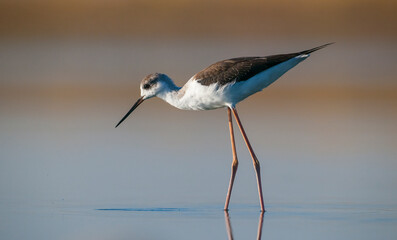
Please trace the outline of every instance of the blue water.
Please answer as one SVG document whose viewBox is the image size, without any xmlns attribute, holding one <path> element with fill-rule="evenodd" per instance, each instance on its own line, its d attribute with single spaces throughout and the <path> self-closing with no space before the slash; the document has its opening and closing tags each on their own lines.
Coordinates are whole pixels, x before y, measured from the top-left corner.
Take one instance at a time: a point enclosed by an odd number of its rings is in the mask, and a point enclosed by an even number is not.
<svg viewBox="0 0 397 240">
<path fill-rule="evenodd" d="M 11 203 L 6 209 L 2 206 L 0 218 L 1 222 L 0 229 L 3 239 L 231 239 L 256 239 L 260 234 L 262 239 L 394 239 L 397 233 L 397 205 L 363 205 L 351 203 L 327 204 L 276 204 L 267 204 L 268 211 L 262 215 L 257 205 L 236 204 L 227 215 L 222 209 L 222 205 L 201 205 L 181 207 L 138 207 L 120 206 L 105 208 L 95 208 L 95 206 L 79 206 L 62 203 L 53 203 L 48 205 L 20 206 Z"/>
<path fill-rule="evenodd" d="M 237 105 L 241 120 L 261 164 L 263 191 L 267 211 L 262 217 L 259 211 L 256 181 L 251 158 L 235 124 L 237 153 L 240 162 L 231 199 L 229 216 L 222 210 L 229 180 L 232 157 L 226 111 L 222 109 L 202 112 L 176 110 L 157 99 L 145 102 L 118 129 L 113 128 L 140 94 L 137 84 L 142 76 L 153 71 L 170 73 L 180 84 L 209 63 L 227 57 L 259 54 L 263 52 L 263 42 L 242 48 L 241 43 L 227 45 L 211 41 L 210 45 L 193 43 L 156 44 L 150 43 L 74 43 L 0 44 L 4 53 L 0 61 L 1 87 L 0 106 L 0 239 L 62 240 L 81 239 L 255 239 L 260 235 L 265 239 L 397 239 L 397 147 L 397 113 L 395 109 L 397 98 L 391 93 L 397 74 L 392 59 L 397 55 L 395 45 L 346 43 L 336 44 L 320 54 L 314 55 L 267 89 Z M 306 94 L 312 85 L 319 86 L 323 92 Z M 385 60 L 378 66 L 372 63 L 373 58 Z M 276 49 L 286 49 L 279 45 Z"/>
</svg>

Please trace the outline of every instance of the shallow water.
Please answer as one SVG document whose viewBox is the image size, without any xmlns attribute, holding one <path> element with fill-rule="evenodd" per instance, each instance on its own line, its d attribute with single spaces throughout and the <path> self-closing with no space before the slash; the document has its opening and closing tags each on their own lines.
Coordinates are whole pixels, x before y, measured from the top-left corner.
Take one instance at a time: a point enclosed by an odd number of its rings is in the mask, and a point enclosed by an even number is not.
<svg viewBox="0 0 397 240">
<path fill-rule="evenodd" d="M 70 205 L 62 202 L 45 205 L 8 206 L 4 210 L 4 204 L 1 210 L 1 231 L 3 239 L 258 239 L 259 235 L 263 239 L 393 239 L 397 233 L 397 209 L 395 205 L 383 205 L 337 204 L 267 204 L 268 210 L 263 216 L 258 210 L 258 205 L 235 204 L 228 214 L 224 212 L 221 205 L 200 205 L 180 207 L 146 207 L 112 206 L 99 209 L 94 206 L 87 205 L 83 206 Z"/>
<path fill-rule="evenodd" d="M 0 111 L 0 239 L 228 239 L 257 239 L 259 224 L 263 239 L 394 239 L 397 235 L 397 193 L 395 185 L 397 181 L 397 121 L 395 85 L 396 68 L 391 64 L 397 48 L 380 44 L 377 48 L 363 44 L 341 45 L 310 58 L 267 89 L 238 105 L 239 114 L 261 164 L 264 196 L 267 209 L 261 224 L 255 177 L 249 154 L 236 127 L 237 151 L 240 163 L 231 199 L 229 217 L 222 210 L 230 175 L 231 153 L 226 111 L 222 109 L 202 112 L 179 111 L 158 100 L 147 101 L 116 130 L 115 125 L 138 97 L 137 83 L 141 77 L 155 69 L 186 79 L 206 65 L 221 58 L 262 53 L 263 44 L 223 43 L 218 42 L 135 43 L 63 43 L 55 42 L 27 44 L 2 43 Z M 378 66 L 369 61 L 374 58 L 388 60 Z M 273 51 L 287 47 L 275 44 Z"/>
</svg>

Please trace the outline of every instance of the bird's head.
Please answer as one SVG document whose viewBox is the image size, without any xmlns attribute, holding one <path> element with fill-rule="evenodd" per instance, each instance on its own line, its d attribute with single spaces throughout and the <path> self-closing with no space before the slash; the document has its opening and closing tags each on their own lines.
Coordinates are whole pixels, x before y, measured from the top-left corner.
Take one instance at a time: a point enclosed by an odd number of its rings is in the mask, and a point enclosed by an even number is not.
<svg viewBox="0 0 397 240">
<path fill-rule="evenodd" d="M 141 82 L 140 86 L 141 96 L 131 108 L 127 113 L 119 122 L 116 126 L 116 127 L 122 123 L 142 102 L 153 97 L 157 96 L 162 93 L 166 92 L 174 88 L 175 86 L 173 82 L 167 75 L 160 73 L 153 73 L 155 74 L 150 74 L 144 78 Z"/>
<path fill-rule="evenodd" d="M 140 84 L 141 96 L 144 100 L 154 97 L 159 94 L 165 90 L 168 90 L 170 85 L 174 85 L 171 79 L 166 75 L 161 73 L 153 73 L 155 74 L 150 74 L 143 79 Z"/>
</svg>

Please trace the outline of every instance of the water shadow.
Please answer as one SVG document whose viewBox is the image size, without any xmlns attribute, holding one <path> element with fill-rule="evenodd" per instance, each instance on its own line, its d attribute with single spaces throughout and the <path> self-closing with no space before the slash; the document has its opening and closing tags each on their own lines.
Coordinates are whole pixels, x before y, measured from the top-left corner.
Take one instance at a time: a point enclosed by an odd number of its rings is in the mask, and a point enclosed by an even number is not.
<svg viewBox="0 0 397 240">
<path fill-rule="evenodd" d="M 187 208 L 104 208 L 100 209 L 96 209 L 96 210 L 101 211 L 121 211 L 138 212 L 184 212 L 191 211 L 191 209 Z"/>
</svg>

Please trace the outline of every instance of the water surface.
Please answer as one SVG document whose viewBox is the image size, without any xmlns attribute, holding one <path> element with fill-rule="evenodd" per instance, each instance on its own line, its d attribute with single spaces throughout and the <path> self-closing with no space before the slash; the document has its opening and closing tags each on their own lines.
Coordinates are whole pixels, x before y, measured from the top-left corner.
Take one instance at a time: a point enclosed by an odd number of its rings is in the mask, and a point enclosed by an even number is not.
<svg viewBox="0 0 397 240">
<path fill-rule="evenodd" d="M 127 207 L 117 207 L 96 209 L 89 205 L 79 206 L 59 202 L 43 206 L 8 206 L 4 210 L 4 204 L 1 210 L 1 234 L 6 239 L 168 239 L 257 239 L 259 235 L 263 239 L 355 239 L 392 239 L 396 236 L 397 210 L 396 205 L 383 205 L 337 204 L 269 204 L 267 212 L 263 215 L 258 211 L 258 205 L 235 204 L 229 213 L 224 212 L 221 205 L 199 205 L 183 207 L 141 207 L 137 208 Z M 20 231 L 21 226 L 24 230 Z"/>
<path fill-rule="evenodd" d="M 180 84 L 207 65 L 223 58 L 247 55 L 270 54 L 303 48 L 307 44 L 268 43 L 175 41 L 163 42 L 56 42 L 23 43 L 1 42 L 0 70 L 0 239 L 228 239 L 257 239 L 259 225 L 263 239 L 395 239 L 396 231 L 397 133 L 396 90 L 395 45 L 343 43 L 325 49 L 298 66 L 264 91 L 238 105 L 239 114 L 261 164 L 264 196 L 267 211 L 261 223 L 254 170 L 240 133 L 236 132 L 237 151 L 240 163 L 231 200 L 229 219 L 222 209 L 228 184 L 232 157 L 225 109 L 203 112 L 181 111 L 173 108 L 158 99 L 145 102 L 116 130 L 115 125 L 139 96 L 137 84 L 142 76 L 154 71 L 167 72 Z M 373 58 L 385 60 L 380 64 L 373 64 Z"/>
</svg>

